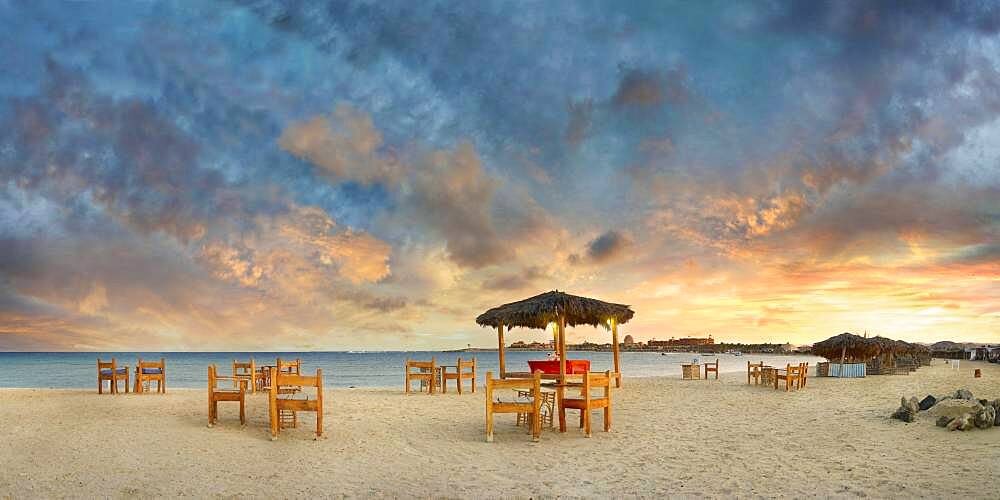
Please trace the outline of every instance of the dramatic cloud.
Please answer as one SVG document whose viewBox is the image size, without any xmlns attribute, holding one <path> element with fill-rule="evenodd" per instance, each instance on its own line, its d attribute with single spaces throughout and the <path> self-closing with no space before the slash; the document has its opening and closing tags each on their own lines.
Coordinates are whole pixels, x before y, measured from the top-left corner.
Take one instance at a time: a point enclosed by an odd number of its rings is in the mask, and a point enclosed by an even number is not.
<svg viewBox="0 0 1000 500">
<path fill-rule="evenodd" d="M 997 242 L 1000 235 L 1000 7 L 988 1 L 681 3 L 666 11 L 656 2 L 545 3 L 518 9 L 505 2 L 307 2 L 255 0 L 225 4 L 127 3 L 97 17 L 88 3 L 0 2 L 0 53 L 8 54 L 0 80 L 0 349 L 284 349 L 431 348 L 488 344 L 472 318 L 489 307 L 553 287 L 634 305 L 638 316 L 626 326 L 636 339 L 710 333 L 726 340 L 807 342 L 852 329 L 917 340 L 990 340 L 1000 326 Z M 570 340 L 607 340 L 601 334 L 580 328 Z"/>
<path fill-rule="evenodd" d="M 586 254 L 589 258 L 598 263 L 608 261 L 616 257 L 622 253 L 631 242 L 619 232 L 614 230 L 609 230 L 591 241 L 587 246 Z"/>
</svg>

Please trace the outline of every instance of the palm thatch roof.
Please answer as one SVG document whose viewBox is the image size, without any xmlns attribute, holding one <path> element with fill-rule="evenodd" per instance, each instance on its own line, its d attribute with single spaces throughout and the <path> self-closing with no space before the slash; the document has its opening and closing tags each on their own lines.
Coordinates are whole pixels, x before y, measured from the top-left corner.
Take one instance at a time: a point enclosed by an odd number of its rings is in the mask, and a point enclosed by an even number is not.
<svg viewBox="0 0 1000 500">
<path fill-rule="evenodd" d="M 824 357 L 832 361 L 839 361 L 843 351 L 846 362 L 864 362 L 875 357 L 884 356 L 908 356 L 917 357 L 929 355 L 929 349 L 925 346 L 878 336 L 871 338 L 866 338 L 848 333 L 843 333 L 813 345 L 812 353 Z"/>
<path fill-rule="evenodd" d="M 545 329 L 549 323 L 557 321 L 560 316 L 564 315 L 567 326 L 575 326 L 583 324 L 608 328 L 607 321 L 613 318 L 617 324 L 624 324 L 635 315 L 628 305 L 611 303 L 591 298 L 576 296 L 555 290 L 537 295 L 533 297 L 495 307 L 478 316 L 475 321 L 480 325 L 496 328 L 501 324 L 507 327 L 519 327 Z"/>
<path fill-rule="evenodd" d="M 839 361 L 843 352 L 847 362 L 863 362 L 879 354 L 880 350 L 879 346 L 871 339 L 845 332 L 839 335 L 834 336 L 826 340 L 813 344 L 812 352 L 816 355 L 826 358 L 832 361 L 835 360 Z"/>
</svg>

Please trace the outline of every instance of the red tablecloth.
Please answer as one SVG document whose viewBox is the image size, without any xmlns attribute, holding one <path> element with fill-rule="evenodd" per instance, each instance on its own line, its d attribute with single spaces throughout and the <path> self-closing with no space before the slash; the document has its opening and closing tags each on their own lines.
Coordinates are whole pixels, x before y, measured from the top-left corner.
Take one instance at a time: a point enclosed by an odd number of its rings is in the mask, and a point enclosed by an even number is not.
<svg viewBox="0 0 1000 500">
<path fill-rule="evenodd" d="M 530 372 L 540 371 L 546 374 L 559 374 L 560 360 L 528 360 Z M 590 360 L 574 360 L 566 359 L 566 371 L 568 374 L 581 373 L 587 373 L 590 369 Z"/>
</svg>

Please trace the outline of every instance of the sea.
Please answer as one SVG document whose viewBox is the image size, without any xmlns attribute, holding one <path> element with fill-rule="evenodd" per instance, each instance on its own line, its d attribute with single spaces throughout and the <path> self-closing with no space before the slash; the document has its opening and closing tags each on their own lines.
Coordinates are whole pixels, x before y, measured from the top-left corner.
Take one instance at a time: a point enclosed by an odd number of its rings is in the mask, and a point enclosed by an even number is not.
<svg viewBox="0 0 1000 500">
<path fill-rule="evenodd" d="M 207 366 L 214 363 L 221 374 L 231 374 L 233 360 L 248 361 L 251 357 L 259 364 L 274 364 L 277 357 L 302 360 L 304 374 L 312 373 L 318 368 L 323 370 L 324 387 L 402 388 L 405 359 L 430 360 L 433 356 L 439 364 L 454 365 L 459 357 L 465 360 L 476 356 L 478 377 L 484 377 L 486 372 L 499 373 L 498 356 L 495 351 L 466 352 L 422 351 L 379 351 L 351 352 L 0 352 L 0 387 L 17 388 L 94 388 L 96 383 L 97 357 L 106 362 L 115 357 L 118 364 L 133 368 L 138 360 L 166 360 L 167 388 L 203 388 L 207 384 Z M 620 359 L 623 374 L 627 377 L 681 377 L 681 363 L 719 361 L 720 372 L 745 372 L 748 361 L 765 363 L 774 366 L 804 362 L 815 363 L 824 358 L 802 355 L 768 355 L 746 354 L 739 356 L 728 354 L 708 355 L 692 353 L 621 352 Z M 527 360 L 546 359 L 547 353 L 540 351 L 505 351 L 507 372 L 528 371 Z M 592 371 L 613 370 L 612 352 L 569 351 L 569 359 L 590 359 Z"/>
</svg>

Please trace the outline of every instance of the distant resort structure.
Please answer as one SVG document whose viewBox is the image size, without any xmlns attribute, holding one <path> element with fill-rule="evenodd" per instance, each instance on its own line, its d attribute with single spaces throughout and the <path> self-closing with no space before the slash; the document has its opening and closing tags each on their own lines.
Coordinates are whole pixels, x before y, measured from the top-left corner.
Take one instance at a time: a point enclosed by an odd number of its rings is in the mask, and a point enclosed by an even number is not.
<svg viewBox="0 0 1000 500">
<path fill-rule="evenodd" d="M 688 352 L 723 353 L 736 351 L 744 353 L 764 353 L 779 354 L 808 352 L 808 346 L 799 348 L 789 343 L 766 343 L 754 344 L 732 343 L 717 343 L 711 334 L 706 337 L 696 337 L 672 338 L 664 340 L 651 339 L 645 342 L 636 342 L 631 335 L 626 335 L 618 346 L 621 351 Z M 516 341 L 509 344 L 507 348 L 513 351 L 550 351 L 554 350 L 553 342 L 532 342 Z M 573 351 L 612 351 L 612 343 L 600 343 L 586 342 L 578 344 L 567 344 L 567 350 Z M 495 349 L 483 349 L 471 348 L 463 351 L 494 351 Z"/>
</svg>

